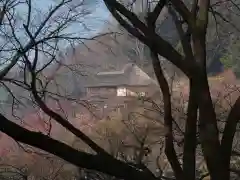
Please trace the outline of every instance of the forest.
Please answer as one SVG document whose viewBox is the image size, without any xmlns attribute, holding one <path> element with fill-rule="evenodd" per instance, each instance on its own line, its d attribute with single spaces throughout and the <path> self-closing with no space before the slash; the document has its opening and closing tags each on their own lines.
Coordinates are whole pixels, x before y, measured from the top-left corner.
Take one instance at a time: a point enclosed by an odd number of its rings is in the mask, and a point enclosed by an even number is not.
<svg viewBox="0 0 240 180">
<path fill-rule="evenodd" d="M 0 172 L 0 179 L 9 180 L 144 180 L 240 180 L 240 148 L 239 144 L 240 96 L 240 66 L 239 57 L 240 43 L 239 39 L 240 31 L 239 19 L 240 13 L 240 0 L 234 0 L 40 0 L 0 0 Z"/>
</svg>

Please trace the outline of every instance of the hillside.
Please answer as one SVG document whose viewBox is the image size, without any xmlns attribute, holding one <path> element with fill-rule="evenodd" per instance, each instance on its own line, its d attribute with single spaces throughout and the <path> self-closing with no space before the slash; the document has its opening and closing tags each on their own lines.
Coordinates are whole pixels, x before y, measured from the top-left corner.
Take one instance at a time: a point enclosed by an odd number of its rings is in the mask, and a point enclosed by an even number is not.
<svg viewBox="0 0 240 180">
<path fill-rule="evenodd" d="M 93 75 L 101 71 L 106 71 L 121 70 L 128 62 L 135 63 L 147 73 L 150 77 L 154 78 L 154 75 L 148 48 L 126 33 L 120 27 L 113 23 L 113 31 L 118 33 L 109 34 L 95 38 L 94 40 L 89 40 L 73 48 L 69 48 L 64 60 L 62 62 L 64 65 L 55 64 L 45 70 L 43 74 L 48 78 L 52 76 L 55 82 L 49 83 L 48 90 L 52 92 L 60 92 L 61 95 L 73 97 L 79 99 L 83 98 L 85 94 L 85 85 L 93 82 Z M 208 34 L 208 42 L 207 46 L 208 60 L 208 74 L 213 75 L 223 71 L 223 67 L 220 61 L 221 58 L 226 52 L 231 50 L 230 45 L 231 39 L 235 40 L 238 32 L 234 31 L 229 37 L 229 26 L 223 26 L 217 30 L 215 25 L 214 18 L 211 16 Z M 28 105 L 26 102 L 27 107 L 18 108 L 17 113 L 22 121 L 25 121 L 24 127 L 40 131 L 43 127 L 41 120 L 46 118 L 39 119 L 36 112 L 38 112 L 31 102 Z M 63 102 L 63 109 L 73 116 L 69 116 L 69 120 L 78 127 L 83 127 L 88 129 L 90 119 L 93 119 L 85 109 L 78 106 L 73 109 L 72 104 Z M 174 46 L 178 46 L 178 38 L 175 26 L 170 16 L 165 19 L 165 18 L 159 20 L 158 31 L 162 36 Z M 66 135 L 62 133 L 66 131 L 58 125 L 54 124 L 53 133 L 53 137 L 57 137 L 67 143 L 73 141 L 73 136 L 68 134 Z M 3 145 L 8 149 L 0 149 L 0 154 L 3 155 L 9 153 L 16 144 L 4 135 L 1 134 L 1 146 Z M 218 81 L 210 81 L 210 86 L 212 87 L 215 94 L 226 89 L 222 82 L 217 80 Z M 30 99 L 29 93 L 18 88 L 10 88 L 18 97 L 22 96 L 24 103 L 26 99 Z M 183 93 L 185 98 L 186 98 L 188 94 L 187 92 L 188 88 L 186 83 L 182 79 L 182 86 L 177 91 L 177 93 Z M 164 61 L 163 61 L 168 74 L 172 74 L 175 69 L 170 65 Z M 8 107 L 4 106 L 5 113 L 11 116 L 11 106 Z M 52 108 L 57 111 L 55 104 L 47 104 Z M 106 25 L 106 26 L 102 31 L 104 34 L 110 27 Z M 82 114 L 87 114 L 88 116 L 83 118 Z M 239 52 L 235 52 L 237 57 Z"/>
<path fill-rule="evenodd" d="M 82 44 L 68 50 L 68 54 L 65 60 L 66 64 L 77 64 L 77 70 L 82 71 L 90 77 L 91 75 L 100 71 L 120 70 L 127 62 L 134 62 L 153 78 L 154 76 L 153 70 L 151 64 L 151 60 L 149 56 L 148 48 L 139 42 L 134 38 L 129 36 L 113 19 L 103 28 L 102 33 L 111 30 L 119 34 L 107 35 L 99 37 L 92 41 L 86 41 Z M 219 18 L 217 20 L 217 28 L 214 16 L 210 16 L 207 40 L 207 70 L 210 75 L 217 74 L 223 71 L 224 65 L 222 65 L 221 59 L 229 49 L 232 38 L 238 37 L 239 33 L 234 28 Z M 167 15 L 167 11 L 166 9 L 160 19 L 159 17 L 157 29 L 160 35 L 174 46 L 178 47 L 178 37 L 176 29 L 171 16 Z M 234 24 L 237 19 L 233 12 L 224 9 L 224 4 L 215 8 L 217 11 L 223 11 L 225 16 L 232 20 Z M 82 84 L 86 81 L 90 80 L 85 76 L 83 77 L 78 77 L 78 81 Z M 170 73 L 174 70 L 170 67 L 167 72 Z M 142 14 L 140 14 L 140 19 L 141 18 Z M 169 67 L 167 63 L 165 63 Z"/>
<path fill-rule="evenodd" d="M 154 75 L 148 48 L 134 38 L 129 36 L 114 20 L 110 19 L 110 22 L 105 25 L 100 34 L 110 30 L 118 33 L 104 35 L 98 37 L 93 40 L 86 40 L 81 44 L 74 47 L 69 47 L 66 54 L 63 62 L 66 66 L 59 67 L 59 64 L 55 64 L 44 71 L 44 76 L 55 76 L 55 80 L 65 94 L 81 97 L 85 92 L 85 84 L 92 81 L 92 76 L 98 72 L 103 71 L 121 70 L 125 64 L 131 62 L 135 63 L 147 73 L 150 77 L 154 78 Z M 229 64 L 229 61 L 239 56 L 239 51 L 235 48 L 234 53 L 234 57 L 229 58 L 232 49 L 232 46 L 238 42 L 236 37 L 240 34 L 225 22 L 218 18 L 218 27 L 216 28 L 215 18 L 211 15 L 208 32 L 207 54 L 208 60 L 207 66 L 209 75 L 217 74 L 223 70 L 223 66 L 220 61 L 224 55 L 229 55 L 223 61 L 228 61 L 223 65 Z M 175 26 L 166 9 L 165 9 L 162 16 L 158 20 L 157 30 L 162 37 L 168 41 L 174 46 L 178 47 L 178 37 Z M 215 8 L 219 11 L 223 11 L 224 16 L 229 18 L 234 22 L 238 21 L 235 14 L 226 9 L 224 4 Z M 167 73 L 172 74 L 175 69 L 165 61 L 162 62 L 167 68 Z M 49 86 L 50 91 L 55 90 L 56 83 L 50 83 Z M 138 15 L 143 19 L 144 13 Z M 18 95 L 19 89 L 14 90 Z"/>
<path fill-rule="evenodd" d="M 125 64 L 130 62 L 135 63 L 147 73 L 150 77 L 154 78 L 154 75 L 150 57 L 149 56 L 148 48 L 122 30 L 122 28 L 116 24 L 116 21 L 112 20 L 102 29 L 102 33 L 112 31 L 118 33 L 109 34 L 95 38 L 92 40 L 86 40 L 81 44 L 68 49 L 63 62 L 65 66 L 59 66 L 59 64 L 54 64 L 43 72 L 44 76 L 49 77 L 53 76 L 55 82 L 49 83 L 48 90 L 52 92 L 60 91 L 62 95 L 66 95 L 79 98 L 84 97 L 85 91 L 85 85 L 93 83 L 93 75 L 101 71 L 121 70 Z M 215 20 L 213 16 L 210 16 L 210 23 L 208 33 L 208 50 L 207 48 L 208 56 L 208 71 L 210 75 L 220 73 L 223 69 L 220 60 L 221 58 L 226 52 L 231 50 L 231 46 L 233 43 L 229 41 L 233 39 L 235 40 L 238 34 L 234 28 L 230 28 L 228 24 L 224 23 L 218 19 L 221 24 L 221 28 L 216 29 Z M 172 18 L 167 14 L 167 10 L 165 9 L 162 16 L 158 20 L 158 25 L 157 29 L 164 39 L 170 42 L 173 46 L 177 46 L 178 42 L 178 38 Z M 19 88 L 11 87 L 12 91 L 19 97 L 22 96 L 22 99 L 29 99 L 29 93 L 25 91 L 20 91 Z M 167 68 L 167 73 L 172 74 L 175 69 L 165 61 L 163 63 Z M 224 15 L 230 17 L 235 23 L 236 17 L 231 12 L 224 10 Z M 28 109 L 31 109 L 31 101 L 27 108 L 23 108 L 19 111 L 22 114 L 29 113 Z M 219 11 L 224 9 L 224 5 L 217 7 Z M 235 50 L 234 57 L 238 56 L 239 51 Z M 10 105 L 8 109 L 12 109 Z M 231 31 L 231 36 L 228 35 Z"/>
</svg>

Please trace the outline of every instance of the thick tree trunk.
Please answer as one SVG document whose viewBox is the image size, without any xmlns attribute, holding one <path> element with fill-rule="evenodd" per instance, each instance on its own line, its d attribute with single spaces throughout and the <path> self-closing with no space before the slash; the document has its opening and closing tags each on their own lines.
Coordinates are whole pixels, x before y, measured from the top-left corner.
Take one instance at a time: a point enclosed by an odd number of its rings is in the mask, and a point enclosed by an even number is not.
<svg viewBox="0 0 240 180">
<path fill-rule="evenodd" d="M 221 155 L 219 138 L 219 134 L 217 124 L 216 116 L 212 102 L 211 98 L 208 84 L 207 75 L 200 76 L 198 75 L 199 76 L 195 82 L 197 84 L 195 84 L 198 90 L 197 96 L 198 100 L 199 108 L 199 129 L 200 141 L 209 172 L 212 180 L 227 180 L 225 176 L 225 169 L 223 168 L 223 164 Z"/>
<path fill-rule="evenodd" d="M 196 134 L 197 118 L 197 114 L 198 106 L 196 97 L 197 95 L 197 90 L 194 85 L 191 79 L 190 82 L 190 92 L 188 106 L 187 114 L 187 118 L 185 128 L 184 143 L 183 162 L 183 167 L 184 179 L 191 180 L 195 180 L 196 162 L 196 143 L 197 145 L 196 139 L 197 141 Z"/>
<path fill-rule="evenodd" d="M 223 159 L 223 167 L 225 171 L 226 179 L 230 179 L 230 163 L 232 152 L 232 145 L 234 137 L 236 131 L 237 123 L 239 122 L 240 118 L 240 96 L 236 101 L 232 108 L 226 121 L 226 124 L 224 129 L 223 136 L 221 142 L 221 155 Z"/>
<path fill-rule="evenodd" d="M 199 28 L 193 32 L 193 38 L 194 56 L 196 63 L 196 70 L 193 79 L 194 85 L 197 90 L 196 94 L 199 108 L 199 128 L 200 140 L 207 166 L 212 180 L 226 180 L 226 179 L 221 156 L 220 149 L 219 133 L 218 131 L 216 115 L 211 96 L 210 91 L 206 69 L 206 30 L 204 27 L 203 29 Z"/>
<path fill-rule="evenodd" d="M 169 1 L 178 15 L 177 20 L 178 18 L 183 19 L 183 23 L 187 24 L 188 28 L 187 32 L 192 40 L 192 44 L 190 45 L 189 39 L 181 39 L 184 50 L 185 56 L 182 55 L 173 48 L 169 43 L 164 40 L 152 30 L 152 26 L 147 25 L 140 21 L 136 15 L 128 10 L 116 0 L 103 0 L 112 14 L 126 30 L 145 44 L 156 54 L 155 56 L 161 55 L 177 67 L 192 81 L 193 87 L 196 91 L 196 99 L 199 112 L 199 124 L 200 142 L 202 146 L 203 152 L 210 174 L 212 180 L 229 180 L 227 165 L 223 165 L 224 162 L 229 162 L 230 142 L 228 144 L 227 140 L 232 141 L 234 134 L 234 129 L 237 119 L 231 115 L 233 120 L 228 120 L 229 124 L 226 127 L 226 133 L 223 139 L 224 144 L 222 152 L 220 147 L 219 135 L 216 116 L 210 93 L 206 71 L 206 35 L 208 23 L 208 16 L 210 5 L 210 0 L 194 0 L 191 12 L 183 2 L 184 1 L 174 0 Z M 168 149 L 166 153 L 175 170 L 181 172 L 181 167 L 175 165 L 178 163 L 173 163 L 176 155 L 173 148 L 171 132 L 171 113 L 168 108 L 171 107 L 168 93 L 164 92 L 165 119 L 165 125 L 170 128 L 170 135 L 166 137 L 166 145 L 168 145 Z M 184 160 L 186 163 L 184 169 L 190 169 L 187 162 L 193 163 L 194 146 L 189 143 L 185 143 L 185 149 L 188 154 L 185 154 Z M 188 135 L 192 134 L 196 131 L 194 127 L 194 122 L 188 121 L 186 129 Z M 196 139 L 187 135 L 185 137 L 188 142 L 192 142 Z M 186 177 L 193 180 L 193 167 L 191 170 L 191 175 L 187 175 L 187 170 L 186 171 Z M 160 84 L 162 91 L 165 91 L 166 86 L 165 83 Z M 181 38 L 187 35 L 180 29 L 182 33 L 179 33 Z M 193 48 L 193 58 L 188 58 L 192 55 L 189 47 Z M 177 179 L 181 178 L 181 173 L 176 173 Z M 228 155 L 227 159 L 222 157 L 223 154 Z M 155 70 L 156 75 L 158 76 L 159 70 Z M 178 28 L 182 26 L 182 22 L 178 24 Z M 159 16 L 160 12 L 155 15 Z M 125 16 L 126 20 L 121 15 Z M 161 0 L 157 2 L 162 2 Z"/>
</svg>

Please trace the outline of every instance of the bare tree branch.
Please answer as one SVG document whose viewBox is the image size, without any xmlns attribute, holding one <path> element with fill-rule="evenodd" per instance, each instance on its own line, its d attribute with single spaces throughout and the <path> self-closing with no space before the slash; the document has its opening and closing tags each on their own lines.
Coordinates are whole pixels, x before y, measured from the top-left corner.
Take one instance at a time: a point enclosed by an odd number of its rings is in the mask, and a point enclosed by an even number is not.
<svg viewBox="0 0 240 180">
<path fill-rule="evenodd" d="M 28 144 L 32 146 L 36 147 L 60 157 L 67 161 L 80 167 L 83 167 L 89 169 L 93 169 L 114 176 L 129 180 L 138 180 L 138 179 L 142 180 L 147 179 L 153 180 L 157 179 L 152 176 L 152 177 L 145 173 L 141 172 L 134 168 L 120 161 L 114 159 L 109 156 L 98 155 L 94 155 L 78 151 L 60 142 L 40 133 L 34 132 L 27 130 L 5 118 L 4 116 L 0 115 L 0 130 L 16 140 L 22 143 Z"/>
<path fill-rule="evenodd" d="M 236 130 L 237 123 L 239 122 L 240 118 L 239 107 L 240 109 L 240 96 L 236 101 L 231 110 L 228 116 L 226 124 L 224 130 L 221 142 L 221 151 L 223 158 L 224 167 L 227 169 L 228 169 L 228 177 L 230 177 L 230 173 L 229 169 L 231 156 L 232 152 L 232 146 L 233 140 Z"/>
</svg>

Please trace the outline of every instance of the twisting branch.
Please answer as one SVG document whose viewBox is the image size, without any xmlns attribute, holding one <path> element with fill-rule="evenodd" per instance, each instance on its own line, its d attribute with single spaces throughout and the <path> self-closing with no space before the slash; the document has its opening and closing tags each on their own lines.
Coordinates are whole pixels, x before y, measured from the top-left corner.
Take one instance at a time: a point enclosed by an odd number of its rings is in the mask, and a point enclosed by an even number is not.
<svg viewBox="0 0 240 180">
<path fill-rule="evenodd" d="M 176 179 L 183 180 L 183 171 L 178 160 L 178 158 L 176 152 L 174 148 L 173 139 L 174 141 L 173 134 L 173 122 L 171 102 L 171 96 L 168 83 L 165 77 L 164 76 L 157 53 L 155 52 L 153 47 L 155 46 L 154 41 L 152 41 L 152 45 L 150 47 L 151 53 L 151 57 L 154 70 L 156 76 L 162 92 L 164 105 L 164 125 L 167 131 L 166 135 L 165 136 L 165 153 L 168 159 L 175 174 Z M 150 20 L 147 22 L 150 30 L 153 34 L 155 31 L 155 23 L 151 23 L 153 22 L 148 18 L 146 19 Z"/>
<path fill-rule="evenodd" d="M 169 11 L 172 16 L 177 30 L 180 37 L 180 39 L 183 49 L 184 53 L 186 57 L 186 60 L 191 61 L 195 60 L 194 59 L 194 58 L 191 45 L 189 40 L 188 33 L 189 32 L 184 32 L 181 21 L 179 20 L 177 15 L 175 11 L 174 10 L 171 6 L 168 7 Z"/>
<path fill-rule="evenodd" d="M 152 52 L 152 59 L 154 67 L 154 70 L 158 80 L 163 96 L 164 106 L 164 125 L 168 132 L 167 133 L 165 137 L 165 153 L 168 159 L 175 174 L 176 178 L 180 180 L 183 179 L 183 172 L 177 157 L 175 150 L 174 151 L 173 136 L 172 127 L 173 119 L 171 111 L 171 96 L 169 90 L 168 84 L 166 79 L 163 74 L 158 57 L 156 53 Z"/>
<path fill-rule="evenodd" d="M 149 12 L 148 17 L 147 15 L 148 21 L 150 21 L 155 24 L 159 16 L 162 11 L 162 10 L 166 4 L 167 2 L 167 0 L 160 0 L 157 4 L 153 11 L 151 12 Z"/>
<path fill-rule="evenodd" d="M 154 180 L 158 179 L 152 176 L 149 176 L 149 173 L 142 172 L 128 165 L 123 162 L 110 157 L 111 156 L 94 155 L 79 151 L 78 151 L 63 143 L 53 139 L 46 135 L 37 132 L 33 132 L 23 128 L 20 126 L 7 119 L 2 115 L 0 113 L 0 130 L 9 136 L 22 143 L 30 145 L 34 147 L 39 148 L 54 155 L 58 156 L 67 161 L 79 167 L 90 169 L 98 171 L 127 180 L 147 180 L 145 179 Z"/>
<path fill-rule="evenodd" d="M 228 168 L 228 177 L 230 177 L 230 169 L 229 171 L 231 157 L 232 151 L 232 145 L 234 136 L 236 131 L 237 123 L 239 122 L 240 118 L 240 110 L 239 112 L 240 106 L 240 96 L 236 101 L 231 110 L 228 116 L 224 130 L 223 135 L 221 142 L 221 151 L 223 159 L 224 166 L 227 170 Z"/>
<path fill-rule="evenodd" d="M 192 62 L 188 63 L 185 63 L 184 58 L 173 48 L 171 44 L 166 41 L 154 32 L 150 31 L 142 21 L 140 21 L 136 15 L 128 10 L 120 3 L 115 0 L 104 0 L 105 3 L 107 7 L 112 14 L 125 29 L 134 36 L 138 38 L 139 34 L 137 34 L 131 33 L 134 31 L 129 31 L 129 26 L 128 22 L 123 19 L 118 18 L 115 14 L 118 12 L 122 15 L 126 17 L 130 23 L 135 27 L 133 28 L 139 29 L 141 32 L 143 36 L 144 34 L 146 38 L 142 39 L 143 38 L 139 39 L 139 40 L 148 46 L 152 46 L 152 42 L 150 41 L 154 40 L 155 46 L 154 48 L 156 52 L 157 53 L 162 56 L 169 60 L 171 62 L 177 67 L 183 71 L 186 75 L 190 77 L 193 72 L 195 68 L 195 66 Z M 155 37 L 150 39 L 153 39 L 149 41 L 149 37 Z"/>
<path fill-rule="evenodd" d="M 175 8 L 177 12 L 181 15 L 185 22 L 187 22 L 187 23 L 191 29 L 192 30 L 194 29 L 195 25 L 194 17 L 192 13 L 191 13 L 185 5 L 183 1 L 174 0 L 170 0 L 170 1 L 172 4 L 174 8 L 174 10 Z"/>
<path fill-rule="evenodd" d="M 217 17 L 223 21 L 224 22 L 228 24 L 233 27 L 236 31 L 240 32 L 240 28 L 233 23 L 223 15 L 219 12 L 213 9 L 213 7 L 209 7 L 209 12 L 211 12 L 215 19 L 215 20 L 217 24 Z"/>
<path fill-rule="evenodd" d="M 197 90 L 192 81 L 190 79 L 190 89 L 188 106 L 187 113 L 187 117 L 185 125 L 184 145 L 183 164 L 184 179 L 195 180 L 196 162 L 196 148 L 197 140 L 196 136 L 197 130 L 197 114 L 198 106 L 196 97 L 197 95 Z"/>
<path fill-rule="evenodd" d="M 65 128 L 67 129 L 75 135 L 82 140 L 93 149 L 96 153 L 109 156 L 108 155 L 108 154 L 104 149 L 99 146 L 94 142 L 86 135 L 78 129 L 75 127 L 60 115 L 55 112 L 48 107 L 41 98 L 38 94 L 36 82 L 37 77 L 35 72 L 28 59 L 26 59 L 26 61 L 28 65 L 29 70 L 31 74 L 31 91 L 35 100 L 39 106 L 48 116 L 53 118 L 55 120 Z M 36 60 L 39 57 L 35 57 Z M 27 58 L 26 56 L 25 58 Z"/>
</svg>

